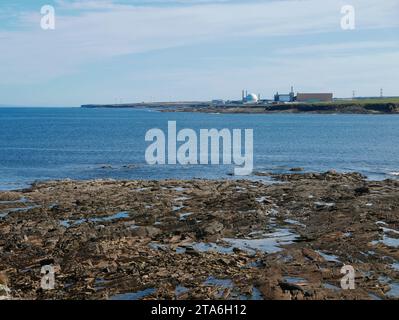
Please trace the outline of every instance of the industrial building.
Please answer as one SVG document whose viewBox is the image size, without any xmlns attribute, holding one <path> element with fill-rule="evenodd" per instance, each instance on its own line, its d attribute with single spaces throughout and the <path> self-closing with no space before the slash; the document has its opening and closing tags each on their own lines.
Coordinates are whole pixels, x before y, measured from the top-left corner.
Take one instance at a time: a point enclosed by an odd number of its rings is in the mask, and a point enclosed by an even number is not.
<svg viewBox="0 0 399 320">
<path fill-rule="evenodd" d="M 274 97 L 274 101 L 277 102 L 283 103 L 298 102 L 305 102 L 309 103 L 316 102 L 332 102 L 333 100 L 333 94 L 331 93 L 299 93 L 295 96 L 294 90 L 292 86 L 291 88 L 291 92 L 287 94 L 280 94 L 277 92 Z"/>
<path fill-rule="evenodd" d="M 219 106 L 225 105 L 227 103 L 222 99 L 216 99 L 211 101 L 212 105 Z"/>
<path fill-rule="evenodd" d="M 291 90 L 289 93 L 285 93 L 281 94 L 278 92 L 274 95 L 274 99 L 261 99 L 260 94 L 249 93 L 247 90 L 242 90 L 242 95 L 241 100 L 229 100 L 215 99 L 210 102 L 214 106 L 241 105 L 268 105 L 274 103 L 278 104 L 281 103 L 306 103 L 329 102 L 333 102 L 333 93 L 299 93 L 295 94 L 293 85 L 291 86 Z"/>
<path fill-rule="evenodd" d="M 284 102 L 282 103 L 290 102 L 294 102 L 295 100 L 295 93 L 293 91 L 293 87 L 291 87 L 291 92 L 287 94 L 280 94 L 277 92 L 274 97 L 274 101 L 277 102 Z"/>
<path fill-rule="evenodd" d="M 248 91 L 244 90 L 242 92 L 242 103 L 247 104 L 255 104 L 259 102 L 260 98 L 260 94 L 257 95 L 252 93 L 248 93 Z"/>
<path fill-rule="evenodd" d="M 296 97 L 296 101 L 299 102 L 309 102 L 307 103 L 316 102 L 332 102 L 333 100 L 333 93 L 298 93 Z"/>
</svg>

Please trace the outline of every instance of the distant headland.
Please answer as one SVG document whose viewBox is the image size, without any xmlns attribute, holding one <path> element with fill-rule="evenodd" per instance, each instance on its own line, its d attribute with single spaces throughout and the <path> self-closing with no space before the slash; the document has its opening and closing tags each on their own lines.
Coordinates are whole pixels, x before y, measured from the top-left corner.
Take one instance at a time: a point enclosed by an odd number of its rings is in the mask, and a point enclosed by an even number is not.
<svg viewBox="0 0 399 320">
<path fill-rule="evenodd" d="M 151 108 L 156 109 L 162 112 L 190 112 L 213 113 L 252 113 L 257 114 L 280 113 L 308 113 L 331 114 L 337 113 L 352 114 L 399 114 L 399 98 L 373 98 L 371 99 L 359 99 L 337 100 L 329 102 L 316 102 L 268 103 L 253 103 L 241 104 L 234 102 L 216 103 L 215 101 L 203 102 L 169 102 L 118 104 L 103 104 L 105 105 L 96 104 L 82 105 L 82 108 Z"/>
<path fill-rule="evenodd" d="M 339 98 L 334 98 L 334 93 L 294 93 L 293 87 L 291 87 L 291 92 L 282 94 L 277 91 L 273 99 L 262 99 L 260 94 L 249 93 L 247 90 L 242 90 L 242 96 L 240 100 L 229 100 L 217 99 L 210 101 L 189 101 L 167 102 L 148 102 L 121 104 L 94 104 L 82 105 L 83 108 L 152 108 L 157 109 L 163 112 L 192 112 L 215 113 L 327 113 L 370 114 L 399 114 L 399 97 L 384 97 L 382 88 L 379 97 L 356 97 L 354 93 L 352 98 L 347 99 Z"/>
</svg>

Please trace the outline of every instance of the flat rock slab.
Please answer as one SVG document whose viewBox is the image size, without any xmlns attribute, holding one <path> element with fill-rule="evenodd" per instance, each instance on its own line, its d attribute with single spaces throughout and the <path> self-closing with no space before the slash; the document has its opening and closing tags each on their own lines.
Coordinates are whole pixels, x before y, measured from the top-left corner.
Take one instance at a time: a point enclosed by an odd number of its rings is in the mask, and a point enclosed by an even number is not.
<svg viewBox="0 0 399 320">
<path fill-rule="evenodd" d="M 368 181 L 359 174 L 341 174 L 332 171 L 325 173 L 296 173 L 272 176 L 284 183 L 270 184 L 245 180 L 137 181 L 98 180 L 94 181 L 60 181 L 36 183 L 30 189 L 0 193 L 0 273 L 2 277 L 2 292 L 15 299 L 266 299 L 395 299 L 399 276 L 397 265 L 399 261 L 398 235 L 399 227 L 399 182 L 390 180 L 382 181 Z M 342 290 L 341 285 L 341 268 L 345 265 L 353 266 L 356 275 L 355 290 Z M 55 290 L 42 290 L 41 285 L 42 267 L 46 265 L 54 266 L 55 273 Z"/>
</svg>

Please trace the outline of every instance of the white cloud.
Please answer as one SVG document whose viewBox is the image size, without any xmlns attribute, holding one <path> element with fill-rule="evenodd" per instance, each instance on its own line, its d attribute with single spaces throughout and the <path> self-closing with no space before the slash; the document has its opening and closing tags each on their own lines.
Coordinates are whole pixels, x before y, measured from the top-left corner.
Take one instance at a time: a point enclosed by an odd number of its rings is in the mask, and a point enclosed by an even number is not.
<svg viewBox="0 0 399 320">
<path fill-rule="evenodd" d="M 357 42 L 347 42 L 328 44 L 309 45 L 305 46 L 299 46 L 292 48 L 286 48 L 277 50 L 278 54 L 290 55 L 299 54 L 313 55 L 317 54 L 340 55 L 349 55 L 353 56 L 359 51 L 365 52 L 365 50 L 391 50 L 399 51 L 399 41 L 359 41 Z"/>
<path fill-rule="evenodd" d="M 86 0 L 72 1 L 60 0 L 56 0 L 55 2 L 58 8 L 62 9 L 73 10 L 87 10 L 108 9 L 114 9 L 118 7 L 123 7 L 120 5 L 115 4 L 112 0 Z"/>
</svg>

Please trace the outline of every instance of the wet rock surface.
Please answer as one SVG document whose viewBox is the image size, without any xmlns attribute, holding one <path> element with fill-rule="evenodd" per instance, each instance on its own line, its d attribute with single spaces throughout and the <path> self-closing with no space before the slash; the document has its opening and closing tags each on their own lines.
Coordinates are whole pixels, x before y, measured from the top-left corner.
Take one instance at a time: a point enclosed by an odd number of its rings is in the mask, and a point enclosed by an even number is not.
<svg viewBox="0 0 399 320">
<path fill-rule="evenodd" d="M 270 176 L 283 183 L 266 184 L 260 181 L 239 180 L 213 181 L 203 180 L 181 181 L 65 181 L 37 183 L 27 190 L 0 193 L 0 296 L 15 299 L 395 299 L 399 298 L 399 182 L 390 180 L 376 182 L 367 180 L 359 174 L 341 174 L 332 171 L 325 173 L 296 173 Z M 340 269 L 344 265 L 352 265 L 356 273 L 355 290 L 342 290 Z M 54 266 L 55 273 L 55 290 L 42 290 L 41 285 L 41 268 L 46 265 Z"/>
</svg>

